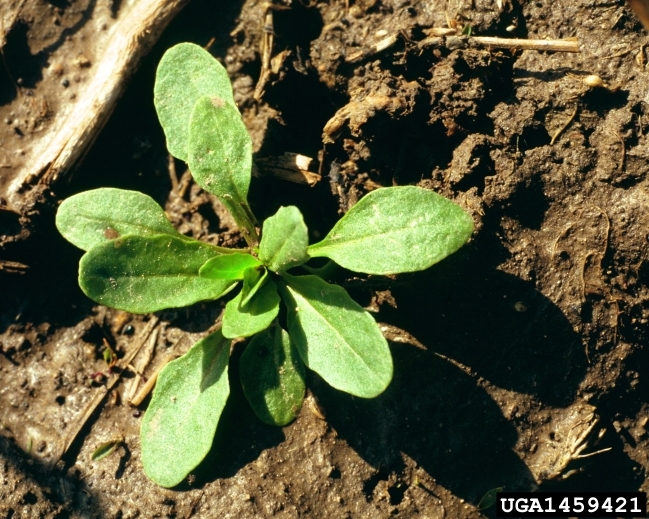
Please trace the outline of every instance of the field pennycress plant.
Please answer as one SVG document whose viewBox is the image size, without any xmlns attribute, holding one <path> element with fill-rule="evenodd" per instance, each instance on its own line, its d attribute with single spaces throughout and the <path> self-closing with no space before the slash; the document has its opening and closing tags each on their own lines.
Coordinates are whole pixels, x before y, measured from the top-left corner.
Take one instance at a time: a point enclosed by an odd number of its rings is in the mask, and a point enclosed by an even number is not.
<svg viewBox="0 0 649 519">
<path fill-rule="evenodd" d="M 97 303 L 134 313 L 147 313 L 219 298 L 240 289 L 226 305 L 220 329 L 196 343 L 186 354 L 163 368 L 141 427 L 142 460 L 147 476 L 162 487 L 177 486 L 203 459 L 211 447 L 217 425 L 229 395 L 228 364 L 232 338 L 251 337 L 240 360 L 239 373 L 245 395 L 257 416 L 266 423 L 283 426 L 295 419 L 304 398 L 306 367 L 316 372 L 333 387 L 359 397 L 372 398 L 382 393 L 392 380 L 393 366 L 389 347 L 373 318 L 340 287 L 327 282 L 305 264 L 312 258 L 324 257 L 347 269 L 368 274 L 388 274 L 424 270 L 459 249 L 472 235 L 472 220 L 461 208 L 434 192 L 411 186 L 376 189 L 365 196 L 341 218 L 322 241 L 309 245 L 307 228 L 298 207 L 281 207 L 259 227 L 247 200 L 252 168 L 252 143 L 233 99 L 232 88 L 225 69 L 208 52 L 188 42 L 169 49 L 159 64 L 153 100 L 172 155 L 186 162 L 200 187 L 216 195 L 236 220 L 248 247 L 230 250 L 184 236 L 173 228 L 161 207 L 148 196 L 138 192 L 107 188 L 80 193 L 62 202 L 55 221 L 64 238 L 86 251 L 79 264 L 79 285 Z M 287 322 L 277 319 L 283 304 Z"/>
</svg>

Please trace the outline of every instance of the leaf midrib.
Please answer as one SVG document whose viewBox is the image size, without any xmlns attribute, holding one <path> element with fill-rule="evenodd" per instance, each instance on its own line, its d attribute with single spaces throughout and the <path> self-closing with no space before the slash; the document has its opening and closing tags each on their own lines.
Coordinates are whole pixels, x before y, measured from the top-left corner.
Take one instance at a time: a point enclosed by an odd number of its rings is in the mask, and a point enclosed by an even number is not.
<svg viewBox="0 0 649 519">
<path fill-rule="evenodd" d="M 128 280 L 137 279 L 139 280 L 153 278 L 196 278 L 202 281 L 217 281 L 221 282 L 228 281 L 237 282 L 237 280 L 225 280 L 219 279 L 201 278 L 200 276 L 196 275 L 189 274 L 185 275 L 163 274 L 154 274 L 152 275 L 134 275 L 130 276 L 124 275 L 117 275 L 111 276 L 115 281 L 122 280 Z M 90 276 L 95 278 L 105 279 L 105 277 L 100 275 Z"/>
<path fill-rule="evenodd" d="M 289 238 L 285 240 L 279 248 L 276 253 L 269 258 L 268 263 L 275 263 L 275 260 L 279 255 L 286 247 L 289 243 L 292 238 L 299 229 L 298 228 L 299 224 L 295 224 L 294 226 L 293 224 L 293 229 L 290 231 Z"/>
<path fill-rule="evenodd" d="M 383 238 L 387 235 L 391 235 L 397 233 L 404 233 L 404 229 L 406 232 L 408 228 L 400 228 L 382 232 L 377 234 L 367 235 L 351 239 L 343 237 L 341 238 L 332 238 L 326 237 L 320 242 L 309 247 L 310 250 L 316 250 L 335 246 L 341 243 L 348 244 L 360 242 L 366 240 L 381 238 Z M 437 226 L 433 223 L 429 224 L 425 224 L 413 228 L 413 230 L 425 229 Z"/>
<path fill-rule="evenodd" d="M 309 304 L 308 308 L 312 308 L 316 315 L 321 317 L 321 320 L 325 322 L 335 333 L 336 336 L 341 338 L 342 340 L 349 348 L 353 353 L 366 367 L 375 380 L 382 382 L 374 372 L 369 364 L 365 360 L 348 342 L 345 337 L 341 335 L 339 331 L 331 324 L 327 318 L 316 310 L 313 306 Z M 304 302 L 309 302 L 309 299 L 302 295 L 290 286 L 289 288 L 291 291 L 301 297 Z"/>
</svg>

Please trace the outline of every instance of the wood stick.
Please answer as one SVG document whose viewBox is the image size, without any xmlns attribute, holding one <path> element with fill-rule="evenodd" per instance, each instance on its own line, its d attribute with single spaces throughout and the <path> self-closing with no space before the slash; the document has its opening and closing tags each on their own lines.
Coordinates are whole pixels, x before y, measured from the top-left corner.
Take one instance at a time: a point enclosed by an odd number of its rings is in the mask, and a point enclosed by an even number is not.
<svg viewBox="0 0 649 519">
<path fill-rule="evenodd" d="M 79 99 L 58 132 L 52 138 L 35 156 L 31 167 L 26 168 L 13 182 L 9 188 L 8 195 L 11 200 L 19 201 L 19 193 L 21 189 L 37 182 L 47 186 L 64 174 L 85 154 L 103 127 L 143 56 L 149 51 L 167 25 L 189 0 L 138 0 L 113 26 L 113 34 L 105 47 L 105 52 L 98 61 L 95 73 Z"/>
<path fill-rule="evenodd" d="M 580 51 L 577 40 L 541 40 L 491 37 L 451 35 L 445 38 L 430 31 L 431 35 L 417 43 L 420 48 L 445 46 L 451 48 L 456 48 L 468 45 L 483 47 L 515 49 L 544 51 L 580 53 Z"/>
<path fill-rule="evenodd" d="M 485 47 L 514 49 L 560 52 L 580 53 L 578 40 L 545 40 L 523 39 L 472 36 L 467 39 L 467 43 Z"/>
</svg>

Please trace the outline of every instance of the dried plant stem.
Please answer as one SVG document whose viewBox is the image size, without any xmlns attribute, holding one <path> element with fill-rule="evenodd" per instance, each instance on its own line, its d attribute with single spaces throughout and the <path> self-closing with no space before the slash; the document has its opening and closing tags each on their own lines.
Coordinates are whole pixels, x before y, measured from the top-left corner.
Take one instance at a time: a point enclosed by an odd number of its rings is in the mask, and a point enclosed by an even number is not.
<svg viewBox="0 0 649 519">
<path fill-rule="evenodd" d="M 163 359 L 142 387 L 133 398 L 130 399 L 129 404 L 135 407 L 140 405 L 152 390 L 156 383 L 158 375 L 167 364 L 179 356 L 173 353 L 168 353 Z"/>
<path fill-rule="evenodd" d="M 574 40 L 547 40 L 519 39 L 492 37 L 486 37 L 474 36 L 467 39 L 469 43 L 485 47 L 543 51 L 563 52 L 580 53 L 578 41 Z"/>
<path fill-rule="evenodd" d="M 146 369 L 152 358 L 158 336 L 159 328 L 155 328 L 151 334 L 145 348 L 142 349 L 142 355 L 137 356 L 134 360 L 135 366 L 132 368 L 135 373 L 135 377 L 128 388 L 125 392 L 124 401 L 130 402 L 138 389 L 142 377 L 141 373 Z"/>
<path fill-rule="evenodd" d="M 135 345 L 126 355 L 126 356 L 118 361 L 117 365 L 120 369 L 109 378 L 105 386 L 99 389 L 86 406 L 82 413 L 78 416 L 76 420 L 67 427 L 66 433 L 61 440 L 54 446 L 51 460 L 49 462 L 50 466 L 54 466 L 63 457 L 77 437 L 83 427 L 113 387 L 120 381 L 123 368 L 130 364 L 148 338 L 159 321 L 158 317 L 152 316 L 148 323 L 139 336 Z"/>
</svg>

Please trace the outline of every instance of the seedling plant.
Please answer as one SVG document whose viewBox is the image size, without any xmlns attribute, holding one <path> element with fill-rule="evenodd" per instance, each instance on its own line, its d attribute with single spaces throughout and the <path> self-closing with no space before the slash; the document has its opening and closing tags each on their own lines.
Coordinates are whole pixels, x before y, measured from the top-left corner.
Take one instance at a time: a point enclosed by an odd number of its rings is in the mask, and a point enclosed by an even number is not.
<svg viewBox="0 0 649 519">
<path fill-rule="evenodd" d="M 312 369 L 334 388 L 367 399 L 383 393 L 393 377 L 393 364 L 389 348 L 374 319 L 339 286 L 327 282 L 307 262 L 312 258 L 325 258 L 351 271 L 379 275 L 424 270 L 457 250 L 471 237 L 473 220 L 454 203 L 433 192 L 413 186 L 382 188 L 368 193 L 340 219 L 322 241 L 309 245 L 307 227 L 297 206 L 281 207 L 259 227 L 247 200 L 252 168 L 252 143 L 233 98 L 232 88 L 226 70 L 206 50 L 186 42 L 167 50 L 158 67 L 154 92 L 154 103 L 172 155 L 186 162 L 196 182 L 205 190 L 216 195 L 233 216 L 248 246 L 241 249 L 223 248 L 187 237 L 175 230 L 156 201 L 139 192 L 108 188 L 83 192 L 65 200 L 57 212 L 56 225 L 65 238 L 86 252 L 80 260 L 79 285 L 88 297 L 101 304 L 134 313 L 147 313 L 217 299 L 238 288 L 239 292 L 226 304 L 221 327 L 198 342 L 185 354 L 162 369 L 141 427 L 142 460 L 146 476 L 163 487 L 180 484 L 208 453 L 229 394 L 228 365 L 232 339 L 250 337 L 239 363 L 239 374 L 244 393 L 257 416 L 268 424 L 283 426 L 295 419 L 305 395 L 305 369 Z M 278 319 L 283 304 L 287 319 Z"/>
</svg>

